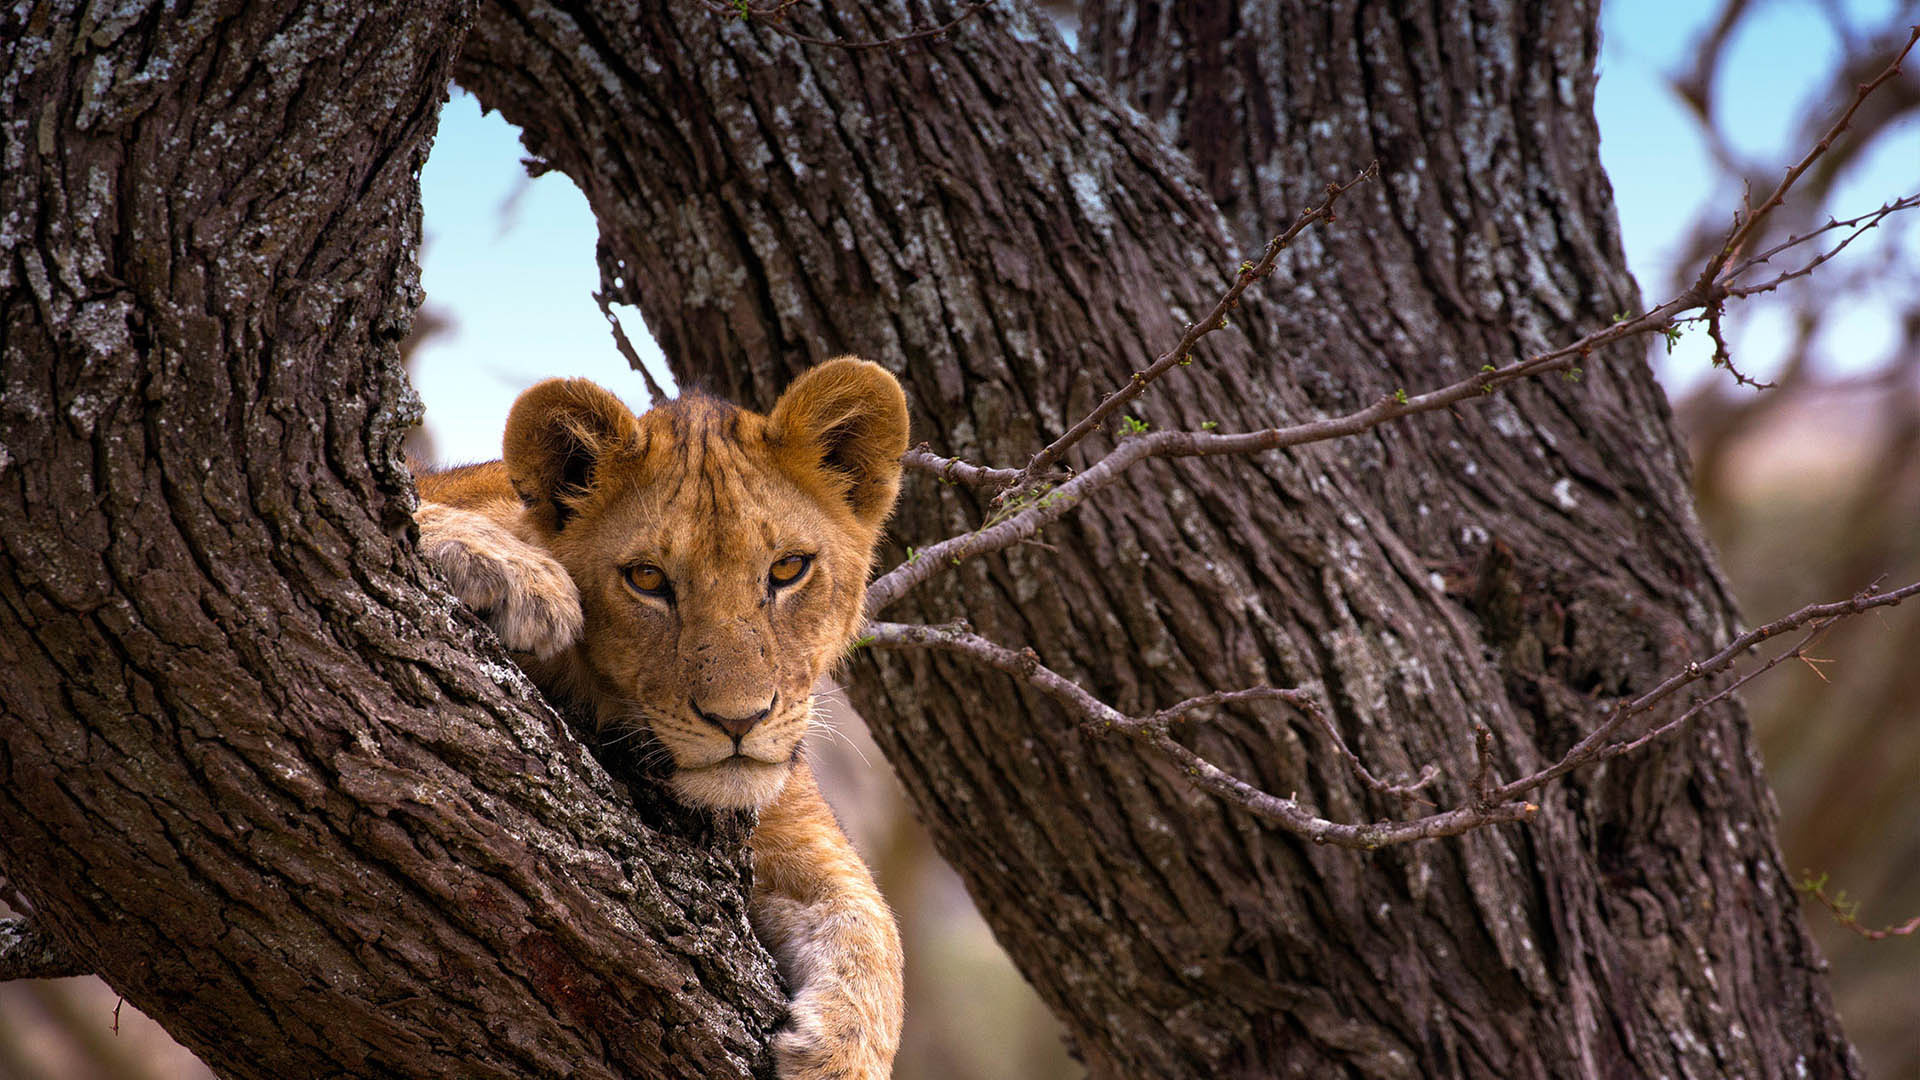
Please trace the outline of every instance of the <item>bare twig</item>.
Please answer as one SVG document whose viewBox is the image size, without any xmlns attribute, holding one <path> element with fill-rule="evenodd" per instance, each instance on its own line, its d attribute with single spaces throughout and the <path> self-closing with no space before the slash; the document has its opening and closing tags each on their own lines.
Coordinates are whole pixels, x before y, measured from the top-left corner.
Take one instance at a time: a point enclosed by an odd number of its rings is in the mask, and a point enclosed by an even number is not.
<svg viewBox="0 0 1920 1080">
<path fill-rule="evenodd" d="M 1356 774 L 1368 788 L 1382 794 L 1403 798 L 1410 798 L 1436 782 L 1441 777 L 1441 771 L 1437 765 L 1430 763 L 1423 767 L 1418 776 L 1408 781 L 1397 783 L 1380 780 L 1369 771 L 1361 760 L 1347 745 L 1332 721 L 1311 696 L 1299 691 L 1289 691 L 1298 695 L 1288 699 L 1297 709 L 1314 720 Z"/>
<path fill-rule="evenodd" d="M 1854 98 L 1842 114 L 1815 145 L 1797 162 L 1788 168 L 1780 183 L 1759 206 L 1736 217 L 1736 224 L 1719 250 L 1702 270 L 1694 288 L 1711 302 L 1720 295 L 1716 292 L 1727 269 L 1741 254 L 1771 212 L 1783 203 L 1787 194 L 1806 171 L 1830 149 L 1836 139 L 1848 129 L 1856 112 L 1874 90 L 1897 75 L 1905 58 L 1920 39 L 1920 25 L 1911 30 L 1904 45 L 1885 69 L 1872 79 L 1858 86 Z"/>
<path fill-rule="evenodd" d="M 973 465 L 956 458 L 939 456 L 931 452 L 926 443 L 919 446 L 903 455 L 903 465 L 910 470 L 930 475 L 945 482 L 962 484 L 971 487 L 985 487 L 1004 488 L 1021 475 L 1019 470 L 994 468 Z"/>
<path fill-rule="evenodd" d="M 1614 708 L 1607 720 L 1586 736 L 1553 765 L 1494 790 L 1492 797 L 1505 800 L 1535 789 L 1586 764 L 1617 756 L 1636 744 L 1624 743 L 1613 749 L 1608 743 L 1629 719 L 1643 713 L 1686 686 L 1729 669 L 1747 650 L 1776 635 L 1818 622 L 1823 624 L 1877 607 L 1894 606 L 1920 592 L 1920 581 L 1889 592 L 1864 591 L 1847 600 L 1810 605 L 1741 635 L 1706 660 L 1692 662 L 1645 693 Z M 1811 641 L 1803 643 L 1788 655 L 1796 655 Z M 1778 662 L 1778 658 L 1763 666 L 1762 671 Z"/>
<path fill-rule="evenodd" d="M 1539 809 L 1533 803 L 1515 802 L 1479 809 L 1454 810 L 1406 821 L 1346 824 L 1319 817 L 1294 799 L 1274 796 L 1225 772 L 1173 738 L 1167 727 L 1175 715 L 1204 704 L 1265 698 L 1297 700 L 1302 691 L 1263 687 L 1205 695 L 1145 717 L 1128 717 L 1076 684 L 1042 665 L 1031 649 L 1011 650 L 973 634 L 964 623 L 934 626 L 874 622 L 866 628 L 872 643 L 883 647 L 922 647 L 954 652 L 1014 676 L 1053 698 L 1087 731 L 1098 734 L 1119 733 L 1141 740 L 1172 760 L 1198 786 L 1287 831 L 1318 843 L 1363 850 L 1462 833 L 1488 825 L 1524 820 Z"/>
<path fill-rule="evenodd" d="M 0 918 L 0 981 L 65 977 L 92 973 L 87 967 L 71 957 L 65 948 L 26 919 L 20 918 Z"/>
<path fill-rule="evenodd" d="M 1847 248 L 1856 239 L 1894 213 L 1920 206 L 1920 192 L 1884 204 L 1872 211 L 1846 220 L 1830 220 L 1805 235 L 1793 236 L 1772 248 L 1741 263 L 1724 276 L 1723 291 L 1727 297 L 1745 298 L 1775 290 L 1785 283 L 1808 275 Z M 1741 274 L 1757 265 L 1765 263 L 1784 250 L 1801 245 L 1824 233 L 1843 228 L 1853 229 L 1837 245 L 1822 252 L 1797 269 L 1781 273 L 1773 278 L 1753 285 L 1737 285 L 1730 283 Z"/>
<path fill-rule="evenodd" d="M 1008 486 L 998 502 L 1021 494 L 1059 462 L 1067 450 L 1107 423 L 1119 411 L 1174 366 L 1188 364 L 1199 340 L 1226 325 L 1227 316 L 1250 285 L 1273 274 L 1279 256 L 1305 229 L 1318 222 L 1335 220 L 1334 207 L 1339 198 L 1358 184 L 1377 178 L 1379 165 L 1376 160 L 1344 184 L 1328 184 L 1323 202 L 1301 213 L 1287 229 L 1270 240 L 1260 260 L 1242 263 L 1232 284 L 1204 319 L 1188 326 L 1179 341 L 1144 370 L 1135 372 L 1128 383 L 1108 396 L 1095 409 L 1055 441 L 1037 453 Z"/>
<path fill-rule="evenodd" d="M 1413 396 L 1384 396 L 1370 406 L 1342 416 L 1312 420 L 1282 428 L 1235 434 L 1183 431 L 1156 432 L 1127 439 L 1089 468 L 1044 493 L 1026 492 L 1007 502 L 987 525 L 924 549 L 913 561 L 898 566 L 872 583 L 868 591 L 868 616 L 874 617 L 916 585 L 969 557 L 1002 549 L 1029 537 L 1113 481 L 1124 468 L 1147 458 L 1235 455 L 1320 442 L 1363 432 L 1392 419 L 1434 411 L 1476 400 L 1507 384 L 1548 372 L 1570 370 L 1594 350 L 1630 336 L 1670 328 L 1675 317 L 1699 305 L 1692 291 L 1646 313 L 1611 324 L 1563 347 L 1498 368 L 1489 367 L 1440 389 Z"/>
<path fill-rule="evenodd" d="M 1012 650 L 977 635 L 963 622 L 939 626 L 869 623 L 867 642 L 886 648 L 930 648 L 955 653 L 1018 678 L 1058 702 L 1089 734 L 1123 734 L 1143 741 L 1173 761 L 1199 786 L 1288 831 L 1317 842 L 1363 850 L 1458 834 L 1486 826 L 1528 819 L 1539 807 L 1521 797 L 1577 769 L 1630 753 L 1685 726 L 1691 719 L 1785 659 L 1797 657 L 1833 622 L 1920 594 L 1920 581 L 1889 592 L 1866 590 L 1845 601 L 1809 605 L 1740 636 L 1705 660 L 1693 661 L 1645 693 L 1615 706 L 1605 720 L 1552 765 L 1499 787 L 1491 781 L 1491 731 L 1484 725 L 1475 726 L 1476 772 L 1464 806 L 1404 820 L 1355 824 L 1338 823 L 1315 815 L 1295 799 L 1278 797 L 1227 773 L 1172 737 L 1171 725 L 1191 710 L 1230 702 L 1285 700 L 1316 721 L 1371 790 L 1404 798 L 1432 784 L 1440 774 L 1437 765 L 1427 764 L 1416 783 L 1394 785 L 1377 780 L 1348 748 L 1305 689 L 1264 687 L 1212 692 L 1138 718 L 1123 714 L 1064 676 L 1044 666 L 1032 649 Z M 1725 672 L 1749 650 L 1772 637 L 1803 626 L 1814 628 L 1798 645 L 1756 667 L 1656 728 L 1630 740 L 1615 739 L 1629 719 L 1646 713 L 1684 687 Z"/>
<path fill-rule="evenodd" d="M 665 403 L 670 397 L 654 378 L 649 369 L 645 366 L 624 330 L 617 315 L 612 309 L 609 297 L 603 292 L 597 291 L 591 294 L 608 322 L 618 350 L 631 368 L 642 376 L 653 404 Z"/>
</svg>

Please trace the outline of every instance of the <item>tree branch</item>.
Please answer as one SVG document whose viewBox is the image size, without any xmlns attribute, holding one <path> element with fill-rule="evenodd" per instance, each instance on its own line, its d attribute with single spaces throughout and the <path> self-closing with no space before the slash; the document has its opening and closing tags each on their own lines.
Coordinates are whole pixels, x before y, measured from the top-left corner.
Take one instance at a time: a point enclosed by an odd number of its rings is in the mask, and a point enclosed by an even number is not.
<svg viewBox="0 0 1920 1080">
<path fill-rule="evenodd" d="M 1878 941 L 1897 936 L 1909 936 L 1920 932 L 1920 914 L 1902 923 L 1872 929 L 1858 921 L 1859 905 L 1842 891 L 1830 895 L 1826 890 L 1828 875 L 1823 873 L 1817 876 L 1808 873 L 1799 884 L 1799 888 L 1828 909 L 1840 925 L 1867 940 Z"/>
<path fill-rule="evenodd" d="M 1501 367 L 1485 366 L 1477 373 L 1435 390 L 1409 397 L 1403 389 L 1349 414 L 1245 433 L 1167 431 L 1128 437 L 1084 472 L 1065 480 L 1050 472 L 1067 450 L 1098 428 L 1173 367 L 1190 362 L 1192 348 L 1203 336 L 1219 329 L 1250 283 L 1270 275 L 1279 254 L 1306 226 L 1331 219 L 1337 197 L 1378 173 L 1376 161 L 1344 185 L 1329 185 L 1327 200 L 1301 214 L 1294 224 L 1270 242 L 1260 263 L 1246 263 L 1205 320 L 1189 326 L 1180 341 L 1012 475 L 994 502 L 1000 507 L 982 528 L 937 543 L 871 583 L 866 612 L 871 619 L 918 584 L 969 557 L 999 550 L 1025 540 L 1115 479 L 1123 468 L 1149 458 L 1245 454 L 1314 443 L 1357 434 L 1403 417 L 1440 410 L 1485 396 L 1514 382 L 1552 372 L 1575 372 L 1579 361 L 1620 340 L 1655 331 L 1673 335 L 1676 320 L 1700 308 L 1716 344 L 1715 362 L 1728 367 L 1743 384 L 1766 387 L 1735 370 L 1719 325 L 1724 299 L 1765 291 L 1812 271 L 1888 215 L 1920 205 L 1920 195 L 1896 200 L 1847 222 L 1832 222 L 1733 266 L 1730 260 L 1765 215 L 1778 205 L 1797 178 L 1832 145 L 1861 103 L 1879 86 L 1894 76 L 1920 34 L 1917 26 L 1898 56 L 1879 76 L 1860 86 L 1851 105 L 1815 147 L 1797 163 L 1759 209 L 1751 212 L 1692 287 L 1652 310 L 1592 332 L 1571 343 Z M 1757 286 L 1732 286 L 1731 279 L 1769 258 L 1835 228 L 1856 227 L 1845 240 L 1804 267 Z M 912 467 L 977 487 L 998 483 L 1010 472 L 923 452 L 909 455 Z"/>
<path fill-rule="evenodd" d="M 1008 485 L 996 502 L 1019 496 L 1059 462 L 1067 450 L 1107 423 L 1118 411 L 1141 394 L 1151 384 L 1175 366 L 1191 363 L 1193 350 L 1200 340 L 1226 325 L 1228 312 L 1237 306 L 1242 294 L 1252 284 L 1272 275 L 1279 255 L 1308 227 L 1318 222 L 1335 220 L 1334 207 L 1340 197 L 1359 184 L 1377 178 L 1379 165 L 1376 159 L 1344 184 L 1328 184 L 1324 201 L 1300 214 L 1290 227 L 1270 240 L 1259 262 L 1243 262 L 1233 283 L 1204 319 L 1188 326 L 1179 341 L 1145 370 L 1135 372 L 1129 382 L 1103 400 L 1089 414 L 1051 444 L 1039 451 Z"/>
<path fill-rule="evenodd" d="M 92 974 L 91 969 L 70 955 L 63 946 L 26 918 L 0 918 L 0 982 L 22 979 L 56 978 Z"/>
<path fill-rule="evenodd" d="M 1306 689 L 1261 687 L 1211 692 L 1144 716 L 1127 716 L 1043 663 L 1032 649 L 1013 650 L 976 635 L 964 621 L 937 626 L 876 622 L 868 625 L 866 642 L 886 648 L 930 648 L 954 653 L 1013 676 L 1052 698 L 1090 735 L 1120 734 L 1142 741 L 1176 764 L 1196 785 L 1260 818 L 1314 842 L 1364 850 L 1453 835 L 1530 818 L 1539 808 L 1521 797 L 1577 769 L 1630 753 L 1685 726 L 1695 716 L 1784 660 L 1805 655 L 1805 649 L 1834 622 L 1875 608 L 1893 606 L 1920 592 L 1920 581 L 1889 592 L 1865 590 L 1848 600 L 1810 605 L 1741 635 L 1705 660 L 1691 662 L 1645 693 L 1615 706 L 1606 719 L 1552 765 L 1497 788 L 1491 781 L 1490 735 L 1483 725 L 1475 728 L 1476 771 L 1465 806 L 1409 819 L 1359 824 L 1341 823 L 1317 816 L 1296 799 L 1278 797 L 1226 772 L 1174 738 L 1171 727 L 1192 710 L 1237 702 L 1283 699 L 1317 722 L 1369 789 L 1406 798 L 1436 782 L 1441 769 L 1430 762 L 1415 782 L 1395 785 L 1378 780 L 1362 765 Z M 1684 687 L 1727 671 L 1746 651 L 1779 634 L 1810 624 L 1814 630 L 1792 649 L 1774 657 L 1664 723 L 1631 740 L 1613 740 L 1628 720 L 1646 713 Z"/>
<path fill-rule="evenodd" d="M 966 558 L 999 550 L 1026 539 L 1116 479 L 1121 470 L 1148 458 L 1244 454 L 1320 442 L 1364 432 L 1393 419 L 1435 411 L 1480 398 L 1510 383 L 1549 372 L 1569 370 L 1596 349 L 1634 335 L 1670 328 L 1674 318 L 1701 303 L 1692 290 L 1651 311 L 1597 330 L 1568 345 L 1497 368 L 1490 367 L 1442 388 L 1415 396 L 1385 396 L 1365 408 L 1340 416 L 1307 421 L 1290 426 L 1236 434 L 1184 431 L 1158 432 L 1127 438 L 1088 469 L 1047 491 L 1009 489 L 1014 495 L 982 528 L 936 543 L 873 582 L 868 591 L 867 613 L 873 618 L 915 586 Z M 1143 385 L 1136 379 L 1129 388 Z"/>
<path fill-rule="evenodd" d="M 866 630 L 872 644 L 890 648 L 921 647 L 952 652 L 1010 674 L 1057 701 L 1090 735 L 1123 734 L 1148 744 L 1175 763 L 1195 784 L 1251 814 L 1316 843 L 1363 850 L 1462 833 L 1491 824 L 1523 820 L 1539 809 L 1532 803 L 1514 802 L 1483 808 L 1466 808 L 1406 821 L 1363 824 L 1339 823 L 1316 815 L 1295 799 L 1275 796 L 1229 774 L 1172 738 L 1170 724 L 1188 709 L 1227 702 L 1263 699 L 1302 700 L 1305 690 L 1262 687 L 1204 695 L 1144 717 L 1132 717 L 1119 712 L 1067 678 L 1043 666 L 1032 649 L 1011 650 L 972 633 L 964 623 L 935 626 L 874 622 Z"/>
<path fill-rule="evenodd" d="M 1831 148 L 1836 139 L 1848 129 L 1856 112 L 1877 88 L 1899 74 L 1904 59 L 1920 39 L 1920 26 L 1914 26 L 1905 43 L 1888 66 L 1872 79 L 1858 86 L 1854 97 L 1842 114 L 1798 162 L 1788 168 L 1780 182 L 1758 208 L 1736 216 L 1736 224 L 1717 254 L 1703 268 L 1694 288 L 1712 300 L 1717 299 L 1716 289 L 1729 263 L 1737 257 L 1772 211 L 1783 203 L 1787 194 L 1806 171 Z"/>
</svg>

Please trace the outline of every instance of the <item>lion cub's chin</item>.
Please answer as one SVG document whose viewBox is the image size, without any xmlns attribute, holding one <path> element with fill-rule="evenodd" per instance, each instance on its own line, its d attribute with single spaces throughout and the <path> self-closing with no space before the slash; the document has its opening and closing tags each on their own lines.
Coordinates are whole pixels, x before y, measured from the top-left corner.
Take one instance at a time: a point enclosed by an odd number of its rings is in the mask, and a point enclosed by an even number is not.
<svg viewBox="0 0 1920 1080">
<path fill-rule="evenodd" d="M 768 763 L 736 757 L 705 767 L 678 770 L 669 778 L 668 784 L 680 800 L 690 805 L 733 810 L 764 810 L 783 790 L 791 774 L 791 762 Z"/>
</svg>

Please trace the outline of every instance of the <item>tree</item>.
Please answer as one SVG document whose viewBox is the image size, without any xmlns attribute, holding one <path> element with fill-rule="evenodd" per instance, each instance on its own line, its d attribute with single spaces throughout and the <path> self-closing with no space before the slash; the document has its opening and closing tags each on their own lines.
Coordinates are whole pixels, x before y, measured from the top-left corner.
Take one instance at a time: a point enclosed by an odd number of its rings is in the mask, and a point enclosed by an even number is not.
<svg viewBox="0 0 1920 1080">
<path fill-rule="evenodd" d="M 26 676 L 5 688 L 4 869 L 59 941 L 240 1076 L 288 999 L 309 993 L 277 1073 L 317 1071 L 331 1043 L 356 1071 L 549 1071 L 563 1056 L 643 1073 L 696 1053 L 696 1075 L 737 1075 L 773 1016 L 765 965 L 738 921 L 737 866 L 664 808 L 643 822 L 533 707 L 390 534 L 404 519 L 393 343 L 402 331 L 414 209 L 408 185 L 447 67 L 585 190 L 601 223 L 604 294 L 638 304 L 680 372 L 763 407 L 797 369 L 847 350 L 902 367 L 920 432 L 969 463 L 1022 463 L 1171 345 L 1246 273 L 1236 268 L 1334 181 L 1381 163 L 1199 350 L 1064 460 L 1084 470 L 1131 428 L 1248 431 L 1360 410 L 1548 352 L 1645 311 L 1623 264 L 1592 120 L 1593 8 L 1479 12 L 1286 4 L 1083 6 L 1082 67 L 1026 7 L 908 3 L 853 11 L 533 2 L 480 7 L 455 61 L 458 16 L 255 12 L 220 29 L 141 18 L 78 30 L 10 60 L 8 116 L 8 202 L 34 214 L 9 253 L 3 642 Z M 1529 821 L 1371 853 L 1311 843 L 1193 785 L 1164 753 L 1086 730 L 1019 675 L 986 675 L 964 657 L 911 648 L 861 657 L 853 693 L 945 854 L 1097 1076 L 1751 1074 L 1856 1073 L 1778 859 L 1772 806 L 1739 707 L 1714 695 L 1690 734 L 1542 789 Z M 886 610 L 1023 645 L 1127 715 L 1262 682 L 1306 691 L 1288 707 L 1234 701 L 1168 739 L 1173 747 L 1344 823 L 1420 814 L 1420 805 L 1346 767 L 1344 748 L 1389 777 L 1440 767 L 1421 799 L 1467 804 L 1482 770 L 1508 780 L 1556 760 L 1622 701 L 1734 639 L 1736 616 L 1694 519 L 1666 404 L 1636 350 L 1610 343 L 1562 379 L 1518 381 L 1487 400 L 1245 460 L 1194 458 L 1137 465 L 1032 546 L 964 560 Z M 905 544 L 947 536 L 1047 497 L 914 484 L 894 530 Z M 213 936 L 171 896 L 218 896 L 243 932 Z M 260 870 L 301 885 L 301 904 L 266 905 L 239 882 Z M 474 991 L 437 966 L 452 941 L 498 982 Z M 400 903 L 375 919 L 342 884 L 370 871 Z M 206 76 L 163 80 L 150 57 Z M 156 905 L 149 880 L 183 883 Z"/>
<path fill-rule="evenodd" d="M 426 573 L 405 541 L 412 489 L 397 449 L 417 411 L 397 355 L 416 303 L 417 180 L 467 15 L 461 5 L 321 6 L 290 3 L 128 8 L 108 18 L 79 3 L 5 14 L 5 323 L 0 406 L 0 660 L 9 672 L 0 693 L 0 869 L 45 933 L 227 1076 L 747 1076 L 780 1012 L 780 988 L 744 917 L 740 825 L 702 822 L 614 784 L 542 704 L 496 644 Z"/>
</svg>

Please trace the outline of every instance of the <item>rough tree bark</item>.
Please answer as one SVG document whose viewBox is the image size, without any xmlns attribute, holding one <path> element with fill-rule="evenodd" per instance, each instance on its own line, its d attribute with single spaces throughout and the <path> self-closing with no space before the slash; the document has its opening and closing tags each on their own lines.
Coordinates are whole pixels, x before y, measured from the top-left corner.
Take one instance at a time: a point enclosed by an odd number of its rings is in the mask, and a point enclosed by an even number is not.
<svg viewBox="0 0 1920 1080">
<path fill-rule="evenodd" d="M 764 1039 L 781 1012 L 781 991 L 744 918 L 742 830 L 632 799 L 588 756 L 474 620 L 426 576 L 405 539 L 412 494 L 397 447 L 416 410 L 396 352 L 417 303 L 418 175 L 470 11 L 463 4 L 260 3 L 94 5 L 76 1 L 10 7 L 1 17 L 0 306 L 0 835 L 0 872 L 43 930 L 226 1076 L 249 1077 L 765 1076 Z"/>
<path fill-rule="evenodd" d="M 1162 350 L 1226 287 L 1238 263 L 1324 186 L 1379 158 L 1383 174 L 1296 249 L 1284 275 L 1135 412 L 1156 426 L 1261 428 L 1444 383 L 1573 338 L 1641 305 L 1622 255 L 1593 119 L 1595 4 L 1087 3 L 1080 61 L 1021 3 L 989 7 L 935 43 L 853 51 L 812 45 L 697 4 L 507 2 L 483 7 L 457 77 L 526 130 L 528 147 L 579 182 L 601 222 L 605 288 L 640 307 L 681 376 L 762 404 L 804 365 L 852 349 L 899 370 L 934 450 L 1014 466 Z M 1856 1074 L 1774 842 L 1775 812 L 1739 708 L 1718 707 L 1687 736 L 1554 788 L 1534 823 L 1373 855 L 1312 847 L 1197 793 L 1164 763 L 1072 728 L 1038 695 L 951 658 L 908 653 L 862 660 L 852 692 L 945 854 L 1097 1076 L 1840 1076 Z M 1490 726 L 1507 776 L 1559 755 L 1611 702 L 1731 636 L 1734 608 L 1694 518 L 1667 406 L 1637 348 L 1596 355 L 1578 382 L 1555 380 L 1332 445 L 1248 460 L 1150 464 L 1033 546 L 960 566 L 889 611 L 891 618 L 967 618 L 988 637 L 1028 645 L 1124 710 L 1140 713 L 1207 690 L 1265 682 L 1321 689 L 1349 743 L 1379 772 L 1443 766 L 1438 802 L 1459 803 L 1473 771 L 1471 724 Z M 1364 791 L 1313 726 L 1271 710 L 1231 710 L 1191 729 L 1190 744 L 1242 777 L 1351 821 L 1402 810 Z M 827 38 L 880 39 L 955 16 L 947 0 L 789 8 L 794 28 Z M 920 545 L 978 522 L 987 510 L 968 490 L 912 482 L 894 532 Z"/>
</svg>

